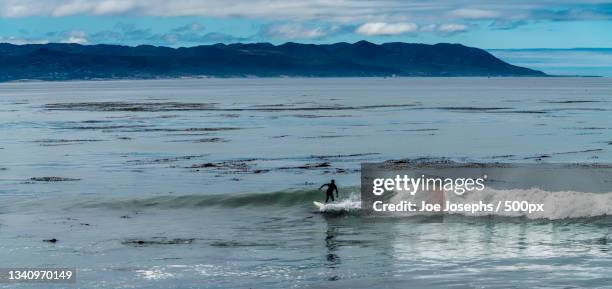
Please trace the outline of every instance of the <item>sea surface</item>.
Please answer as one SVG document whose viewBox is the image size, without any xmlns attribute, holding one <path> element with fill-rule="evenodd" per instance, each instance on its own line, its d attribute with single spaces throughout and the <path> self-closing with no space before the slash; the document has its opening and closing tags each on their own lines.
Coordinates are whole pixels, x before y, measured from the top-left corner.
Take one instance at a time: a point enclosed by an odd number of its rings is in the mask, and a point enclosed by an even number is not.
<svg viewBox="0 0 612 289">
<path fill-rule="evenodd" d="M 579 192 L 568 196 L 564 206 L 555 212 L 538 218 L 512 217 L 465 217 L 456 222 L 442 223 L 421 222 L 405 218 L 370 219 L 347 211 L 358 210 L 360 163 L 393 160 L 450 160 L 458 162 L 543 163 L 612 163 L 612 78 L 296 78 L 248 79 L 198 79 L 0 83 L 0 267 L 66 267 L 77 269 L 77 284 L 0 284 L 0 288 L 464 288 L 610 288 L 612 283 L 612 193 L 602 193 L 595 203 L 585 206 Z M 318 186 L 334 178 L 340 187 L 340 202 L 321 213 L 311 202 L 325 199 Z"/>
</svg>

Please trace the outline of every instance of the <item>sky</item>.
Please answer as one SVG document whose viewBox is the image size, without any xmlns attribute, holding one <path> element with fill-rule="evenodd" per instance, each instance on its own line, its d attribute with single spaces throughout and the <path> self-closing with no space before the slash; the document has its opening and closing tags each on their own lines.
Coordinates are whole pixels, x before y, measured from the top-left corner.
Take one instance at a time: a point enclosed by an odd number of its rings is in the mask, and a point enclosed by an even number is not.
<svg viewBox="0 0 612 289">
<path fill-rule="evenodd" d="M 597 76 L 612 77 L 612 49 L 603 49 L 591 48 L 589 49 L 493 49 L 488 51 L 497 57 L 512 64 L 530 68 L 540 70 L 552 75 L 566 75 Z"/>
<path fill-rule="evenodd" d="M 251 42 L 270 42 L 276 44 L 288 42 L 317 43 L 353 42 L 366 40 L 376 43 L 400 41 L 405 42 L 430 43 L 449 42 L 489 49 L 538 48 L 612 47 L 612 1 L 584 0 L 531 1 L 517 0 L 502 1 L 478 0 L 211 0 L 0 0 L 0 41 L 17 44 L 60 42 L 66 43 L 139 45 L 144 44 L 176 47 L 218 43 Z"/>
</svg>

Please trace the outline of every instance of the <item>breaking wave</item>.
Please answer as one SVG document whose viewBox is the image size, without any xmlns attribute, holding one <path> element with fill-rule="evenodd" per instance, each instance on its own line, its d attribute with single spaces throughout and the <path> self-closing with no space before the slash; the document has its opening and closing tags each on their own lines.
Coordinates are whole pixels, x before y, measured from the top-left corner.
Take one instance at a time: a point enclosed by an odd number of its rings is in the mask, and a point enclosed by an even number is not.
<svg viewBox="0 0 612 289">
<path fill-rule="evenodd" d="M 498 202 L 511 201 L 522 201 L 543 204 L 544 211 L 528 212 L 505 212 L 501 209 L 499 212 L 453 213 L 459 215 L 478 217 L 489 216 L 512 217 L 521 217 L 531 219 L 547 219 L 552 220 L 612 216 L 612 192 L 606 193 L 592 193 L 569 191 L 559 191 L 553 192 L 534 188 L 532 189 L 521 189 L 499 190 L 489 189 L 479 192 L 472 192 L 459 196 L 449 192 L 445 193 L 444 200 L 455 203 L 472 204 L 480 202 L 491 203 L 494 207 Z M 264 207 L 301 207 L 308 211 L 316 211 L 312 201 L 322 202 L 325 193 L 317 190 L 287 190 L 267 193 L 208 195 L 171 195 L 136 198 L 132 197 L 128 198 L 79 200 L 62 206 L 68 209 L 91 208 L 125 210 L 168 209 L 192 209 L 212 207 L 232 208 L 249 207 L 257 208 Z M 325 204 L 318 210 L 322 213 L 353 213 L 361 211 L 361 204 L 359 194 L 353 193 L 341 195 L 336 202 Z M 404 200 L 420 201 L 417 193 L 417 199 L 395 194 L 387 201 L 392 203 Z"/>
<path fill-rule="evenodd" d="M 346 198 L 330 203 L 324 204 L 318 209 L 322 213 L 350 213 L 359 212 L 361 209 L 361 204 L 360 197 L 355 193 L 351 193 L 348 198 Z"/>
</svg>

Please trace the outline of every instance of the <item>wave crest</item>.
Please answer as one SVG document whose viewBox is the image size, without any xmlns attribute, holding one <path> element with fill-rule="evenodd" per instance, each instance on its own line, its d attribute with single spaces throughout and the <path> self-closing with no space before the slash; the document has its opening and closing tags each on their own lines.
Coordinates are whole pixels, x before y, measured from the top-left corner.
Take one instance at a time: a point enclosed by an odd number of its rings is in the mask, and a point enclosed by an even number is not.
<svg viewBox="0 0 612 289">
<path fill-rule="evenodd" d="M 204 195 L 171 195 L 139 198 L 96 201 L 91 201 L 79 204 L 74 207 L 87 208 L 130 209 L 135 210 L 148 208 L 171 209 L 214 207 L 214 206 L 229 207 L 258 206 L 293 206 L 307 204 L 311 205 L 313 201 L 320 201 L 324 196 L 323 192 L 316 190 L 291 190 L 266 193 L 258 193 L 231 195 L 230 194 Z"/>
<path fill-rule="evenodd" d="M 547 219 L 552 220 L 612 216 L 612 192 L 606 193 L 592 193 L 569 191 L 546 191 L 535 188 L 530 189 L 515 189 L 501 190 L 489 189 L 479 192 L 472 192 L 459 196 L 449 192 L 444 193 L 444 200 L 454 203 L 477 203 L 481 201 L 495 205 L 499 202 L 510 201 L 521 201 L 544 204 L 544 211 L 530 212 L 506 212 L 502 210 L 498 212 L 458 212 L 452 214 L 473 217 L 494 216 L 507 217 L 522 217 L 530 219 Z M 180 209 L 214 207 L 225 207 L 229 208 L 246 207 L 264 207 L 268 206 L 287 207 L 301 207 L 314 209 L 312 202 L 324 200 L 324 193 L 318 190 L 287 190 L 277 192 L 265 193 L 210 195 L 171 195 L 139 198 L 81 201 L 68 207 L 71 208 L 97 208 L 127 210 L 160 209 Z M 319 210 L 323 213 L 358 213 L 361 209 L 360 197 L 358 193 L 351 194 L 333 203 L 324 204 Z M 417 201 L 425 197 L 418 194 L 412 197 L 407 195 L 395 194 L 390 198 L 389 202 L 394 203 L 404 200 L 410 200 Z M 400 217 L 410 217 L 418 214 L 394 214 Z"/>
</svg>

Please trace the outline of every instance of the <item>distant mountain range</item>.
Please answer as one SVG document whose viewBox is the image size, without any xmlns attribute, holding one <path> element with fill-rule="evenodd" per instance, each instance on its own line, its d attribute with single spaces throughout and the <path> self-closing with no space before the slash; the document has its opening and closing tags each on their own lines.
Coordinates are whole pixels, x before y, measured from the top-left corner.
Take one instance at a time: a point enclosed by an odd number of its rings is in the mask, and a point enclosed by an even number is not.
<svg viewBox="0 0 612 289">
<path fill-rule="evenodd" d="M 481 49 L 455 44 L 440 43 L 435 45 L 400 43 L 375 44 L 365 41 L 360 41 L 353 44 L 347 43 L 325 44 L 320 45 L 291 43 L 276 45 L 265 43 L 243 44 L 219 44 L 182 48 L 159 47 L 147 45 L 133 47 L 114 45 L 44 44 L 18 45 L 0 43 L 0 81 L 22 80 L 27 79 L 40 80 L 114 79 L 137 78 L 161 78 L 206 76 L 219 77 L 269 77 L 288 76 L 292 77 L 407 76 L 545 76 L 543 72 L 509 64 Z"/>
</svg>

